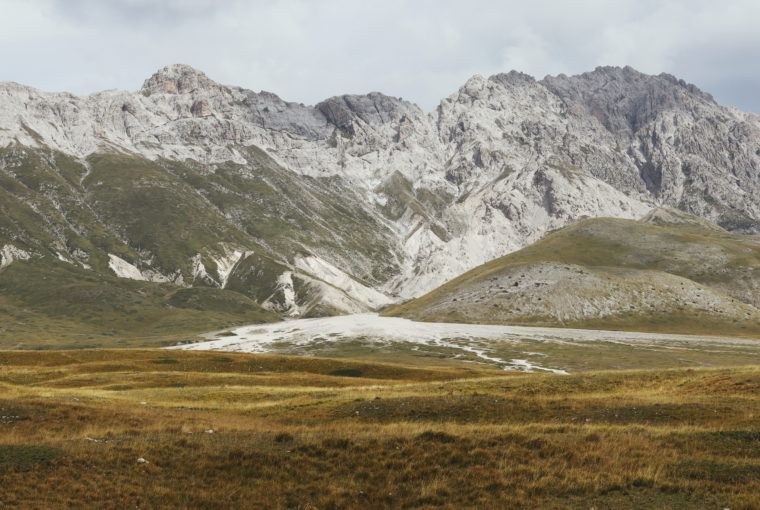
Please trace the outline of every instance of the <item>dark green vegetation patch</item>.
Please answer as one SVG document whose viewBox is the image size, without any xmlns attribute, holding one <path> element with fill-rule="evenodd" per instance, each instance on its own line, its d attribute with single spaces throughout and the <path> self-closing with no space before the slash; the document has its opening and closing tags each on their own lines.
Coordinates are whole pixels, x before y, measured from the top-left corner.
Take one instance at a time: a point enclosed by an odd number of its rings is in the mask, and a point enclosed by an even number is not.
<svg viewBox="0 0 760 510">
<path fill-rule="evenodd" d="M 0 468 L 4 467 L 16 468 L 14 467 L 27 468 L 35 464 L 47 462 L 61 458 L 65 454 L 61 449 L 43 445 L 0 445 Z"/>
</svg>

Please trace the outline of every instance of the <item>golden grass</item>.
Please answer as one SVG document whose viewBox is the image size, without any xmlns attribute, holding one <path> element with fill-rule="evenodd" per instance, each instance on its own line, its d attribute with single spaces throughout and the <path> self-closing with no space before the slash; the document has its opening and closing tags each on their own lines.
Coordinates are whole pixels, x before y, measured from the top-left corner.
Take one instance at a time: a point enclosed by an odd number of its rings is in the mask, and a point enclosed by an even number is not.
<svg viewBox="0 0 760 510">
<path fill-rule="evenodd" d="M 727 508 L 745 510 L 760 508 L 760 367 L 583 373 L 571 376 L 524 374 L 475 369 L 411 367 L 330 359 L 172 351 L 98 350 L 65 352 L 0 352 L 0 492 L 3 508 L 313 508 L 616 508 Z"/>
</svg>

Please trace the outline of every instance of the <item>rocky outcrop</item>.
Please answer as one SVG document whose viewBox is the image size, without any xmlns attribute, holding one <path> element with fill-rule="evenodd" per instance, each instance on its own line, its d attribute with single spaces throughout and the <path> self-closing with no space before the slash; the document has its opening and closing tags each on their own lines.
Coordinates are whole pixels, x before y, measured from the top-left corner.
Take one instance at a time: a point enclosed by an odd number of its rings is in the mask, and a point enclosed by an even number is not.
<svg viewBox="0 0 760 510">
<path fill-rule="evenodd" d="M 193 103 L 190 109 L 190 111 L 194 117 L 206 117 L 212 115 L 212 111 L 211 106 L 206 100 L 200 100 Z"/>
<path fill-rule="evenodd" d="M 203 73 L 187 65 L 181 64 L 176 64 L 165 67 L 154 74 L 145 81 L 140 91 L 144 95 L 149 96 L 153 94 L 186 94 L 191 93 L 201 88 L 212 88 L 218 86 Z"/>
<path fill-rule="evenodd" d="M 346 95 L 331 98 L 316 105 L 317 109 L 324 114 L 329 122 L 346 133 L 353 136 L 362 125 L 383 125 L 397 122 L 408 113 L 423 114 L 419 108 L 402 100 L 390 97 L 380 93 L 375 92 L 365 95 Z"/>
<path fill-rule="evenodd" d="M 81 97 L 63 93 L 47 93 L 12 83 L 0 84 L 0 147 L 25 147 L 62 152 L 81 162 L 95 153 L 118 152 L 157 161 L 185 162 L 205 175 L 233 167 L 248 179 L 260 179 L 280 194 L 294 226 L 308 216 L 319 233 L 305 232 L 283 252 L 270 231 L 252 228 L 258 243 L 280 252 L 283 263 L 292 263 L 295 243 L 350 276 L 386 293 L 403 297 L 417 296 L 473 267 L 520 248 L 579 218 L 605 216 L 638 219 L 660 205 L 699 215 L 730 231 L 760 234 L 760 117 L 717 104 L 709 94 L 669 75 L 649 76 L 628 68 L 602 68 L 577 76 L 547 77 L 540 81 L 519 72 L 474 77 L 427 114 L 414 104 L 378 93 L 332 97 L 313 107 L 286 101 L 273 94 L 219 84 L 187 65 L 165 67 L 147 80 L 139 92 L 108 91 Z M 238 205 L 218 211 L 238 228 L 246 228 L 257 216 Z M 250 190 L 241 195 L 251 204 L 277 208 L 276 203 Z M 223 186 L 217 183 L 193 189 L 207 200 Z M 360 247 L 350 239 L 365 239 L 367 225 L 376 230 L 372 242 Z M 328 238 L 343 248 L 323 248 Z M 224 193 L 237 193 L 227 183 Z"/>
<path fill-rule="evenodd" d="M 704 103 L 717 106 L 713 98 L 696 87 L 665 73 L 655 76 L 646 75 L 627 66 L 623 68 L 615 67 L 598 67 L 593 71 L 570 77 L 561 74 L 555 77 L 547 76 L 541 83 L 558 96 L 564 99 L 573 101 L 581 105 L 611 132 L 625 140 L 631 139 L 639 130 L 654 120 L 662 113 L 669 111 L 695 112 L 695 105 Z"/>
<path fill-rule="evenodd" d="M 651 76 L 640 73 L 629 67 L 623 68 L 601 67 L 592 72 L 572 77 L 562 76 L 545 78 L 542 83 L 564 101 L 580 105 L 586 113 L 594 117 L 617 139 L 617 143 L 638 171 L 638 182 L 632 187 L 611 177 L 608 182 L 623 190 L 645 188 L 657 203 L 679 208 L 707 218 L 730 230 L 748 233 L 760 233 L 760 177 L 760 153 L 760 116 L 717 105 L 711 96 L 694 86 L 667 74 Z"/>
</svg>

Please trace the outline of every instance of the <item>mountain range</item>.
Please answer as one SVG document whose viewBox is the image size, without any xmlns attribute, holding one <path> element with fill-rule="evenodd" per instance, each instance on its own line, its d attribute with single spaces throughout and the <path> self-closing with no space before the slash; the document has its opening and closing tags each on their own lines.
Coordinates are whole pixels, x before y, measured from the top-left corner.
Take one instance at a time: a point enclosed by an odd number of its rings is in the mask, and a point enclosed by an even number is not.
<svg viewBox="0 0 760 510">
<path fill-rule="evenodd" d="M 472 78 L 429 113 L 405 100 L 376 93 L 336 96 L 311 106 L 285 101 L 274 94 L 219 84 L 191 66 L 173 64 L 158 71 L 136 92 L 112 90 L 83 96 L 46 92 L 14 83 L 0 83 L 0 302 L 12 320 L 2 326 L 7 336 L 29 315 L 90 322 L 101 335 L 103 296 L 115 293 L 130 306 L 113 306 L 119 324 L 129 322 L 127 310 L 146 321 L 141 306 L 177 315 L 175 326 L 189 313 L 214 311 L 217 325 L 250 319 L 251 309 L 261 321 L 277 316 L 316 316 L 372 310 L 420 296 L 471 269 L 530 245 L 553 231 L 580 220 L 603 217 L 632 220 L 682 212 L 715 224 L 725 235 L 760 234 L 760 116 L 717 104 L 709 94 L 668 74 L 646 75 L 629 68 L 601 67 L 582 75 L 535 78 L 517 72 Z M 50 282 L 50 293 L 25 293 L 24 282 L 32 277 Z M 80 297 L 69 307 L 56 306 L 63 291 Z M 623 223 L 621 232 L 640 237 L 644 233 Z M 648 243 L 671 243 L 666 235 Z"/>
</svg>

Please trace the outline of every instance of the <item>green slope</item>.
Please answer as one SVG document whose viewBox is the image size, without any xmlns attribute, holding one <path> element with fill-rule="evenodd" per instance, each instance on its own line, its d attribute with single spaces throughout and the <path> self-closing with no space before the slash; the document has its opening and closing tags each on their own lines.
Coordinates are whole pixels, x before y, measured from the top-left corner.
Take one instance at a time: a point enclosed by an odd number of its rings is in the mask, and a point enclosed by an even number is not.
<svg viewBox="0 0 760 510">
<path fill-rule="evenodd" d="M 0 348 L 32 348 L 36 349 L 143 346 L 161 346 L 192 338 L 195 334 L 236 324 L 276 321 L 280 317 L 263 309 L 253 300 L 235 291 L 206 288 L 182 288 L 174 285 L 137 281 L 98 274 L 48 257 L 31 262 L 17 261 L 0 271 Z"/>
<path fill-rule="evenodd" d="M 584 220 L 553 233 L 523 249 L 473 269 L 424 296 L 389 310 L 385 314 L 420 320 L 520 324 L 725 335 L 760 336 L 760 312 L 757 308 L 760 297 L 760 241 L 759 237 L 730 234 L 703 221 L 680 213 L 676 216 L 659 214 L 640 221 L 603 218 Z"/>
<path fill-rule="evenodd" d="M 395 236 L 381 218 L 370 215 L 363 201 L 338 177 L 319 179 L 299 175 L 280 166 L 269 154 L 255 147 L 236 147 L 246 163 L 203 164 L 191 161 L 150 160 L 130 154 L 100 152 L 79 161 L 55 151 L 17 146 L 0 149 L 0 250 L 7 246 L 29 253 L 31 266 L 46 258 L 59 258 L 96 273 L 93 277 L 109 283 L 114 273 L 109 267 L 110 254 L 117 256 L 149 276 L 186 285 L 219 287 L 225 279 L 229 288 L 261 304 L 267 299 L 276 306 L 284 302 L 277 280 L 299 255 L 314 254 L 348 272 L 359 282 L 377 286 L 398 272 L 399 256 Z M 297 300 L 306 315 L 338 312 L 320 301 L 319 292 L 299 282 Z M 237 262 L 232 253 L 245 254 Z"/>
</svg>

